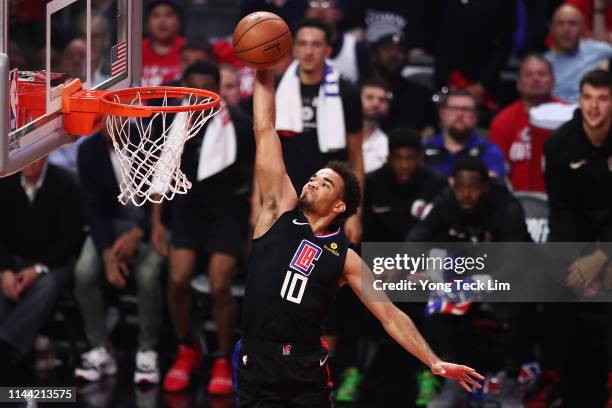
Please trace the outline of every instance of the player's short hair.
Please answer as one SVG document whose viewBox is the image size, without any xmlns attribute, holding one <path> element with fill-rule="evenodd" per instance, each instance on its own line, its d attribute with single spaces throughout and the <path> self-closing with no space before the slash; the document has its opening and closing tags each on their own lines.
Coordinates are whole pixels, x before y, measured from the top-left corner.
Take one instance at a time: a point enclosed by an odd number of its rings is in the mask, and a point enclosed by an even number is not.
<svg viewBox="0 0 612 408">
<path fill-rule="evenodd" d="M 612 75 L 608 71 L 600 69 L 595 70 L 591 71 L 584 75 L 580 82 L 580 91 L 582 92 L 584 85 L 588 84 L 589 85 L 595 88 L 608 88 L 612 93 Z"/>
<path fill-rule="evenodd" d="M 190 65 L 184 70 L 183 75 L 183 79 L 187 78 L 193 74 L 199 74 L 208 75 L 212 76 L 216 84 L 219 85 L 220 81 L 220 76 L 219 69 L 217 65 L 211 62 L 202 60 L 198 60 Z"/>
<path fill-rule="evenodd" d="M 181 53 L 187 50 L 198 50 L 208 54 L 212 56 L 213 52 L 213 48 L 207 38 L 203 37 L 199 37 L 195 38 L 188 38 L 180 49 Z"/>
<path fill-rule="evenodd" d="M 453 172 L 453 177 L 456 177 L 459 172 L 464 171 L 470 171 L 478 173 L 480 175 L 481 181 L 485 182 L 489 182 L 489 173 L 487 167 L 481 159 L 477 157 L 470 156 L 460 160 L 456 165 Z"/>
<path fill-rule="evenodd" d="M 418 152 L 422 152 L 422 144 L 421 137 L 418 131 L 412 128 L 408 127 L 400 127 L 392 129 L 388 134 L 389 146 L 389 153 L 392 154 L 396 149 L 401 148 L 409 148 L 413 149 Z"/>
<path fill-rule="evenodd" d="M 299 31 L 304 28 L 315 28 L 320 30 L 324 32 L 325 36 L 326 44 L 330 45 L 332 41 L 332 31 L 330 27 L 327 23 L 320 19 L 308 18 L 310 19 L 305 19 L 300 22 L 297 26 L 294 31 L 294 37 L 296 37 Z"/>
<path fill-rule="evenodd" d="M 346 210 L 335 218 L 337 219 L 346 219 L 356 213 L 357 209 L 361 204 L 361 189 L 358 178 L 353 170 L 348 163 L 341 161 L 331 161 L 326 164 L 324 168 L 328 168 L 339 174 L 343 181 L 344 185 L 343 197 L 342 198 L 346 206 Z"/>
</svg>

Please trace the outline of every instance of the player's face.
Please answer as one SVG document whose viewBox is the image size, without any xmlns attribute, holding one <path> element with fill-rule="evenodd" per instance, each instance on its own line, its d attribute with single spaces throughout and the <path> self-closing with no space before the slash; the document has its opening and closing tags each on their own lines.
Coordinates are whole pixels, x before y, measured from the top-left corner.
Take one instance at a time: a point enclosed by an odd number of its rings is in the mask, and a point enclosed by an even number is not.
<svg viewBox="0 0 612 408">
<path fill-rule="evenodd" d="M 342 178 L 334 171 L 326 168 L 320 170 L 312 176 L 303 188 L 299 200 L 300 207 L 323 216 L 327 215 L 332 211 L 339 213 L 345 211 L 345 206 L 342 200 L 342 196 L 344 189 L 344 183 Z"/>
<path fill-rule="evenodd" d="M 449 97 L 445 105 L 440 108 L 440 119 L 442 128 L 448 131 L 450 135 L 459 140 L 466 140 L 476 125 L 478 120 L 475 103 L 473 99 L 469 96 L 458 95 Z"/>
<path fill-rule="evenodd" d="M 397 181 L 401 184 L 409 182 L 422 162 L 421 153 L 414 149 L 407 147 L 398 147 L 391 152 L 388 158 L 388 162 L 395 176 Z"/>
<path fill-rule="evenodd" d="M 301 68 L 304 72 L 309 72 L 321 69 L 324 65 L 325 59 L 331 54 L 331 49 L 327 43 L 325 36 L 325 32 L 318 28 L 312 27 L 304 27 L 298 31 L 294 42 L 293 53 L 295 59 L 299 60 Z"/>
<path fill-rule="evenodd" d="M 155 41 L 168 41 L 174 38 L 177 34 L 180 28 L 180 20 L 175 10 L 172 6 L 165 4 L 160 4 L 151 11 L 148 18 L 148 29 L 151 36 Z"/>
<path fill-rule="evenodd" d="M 554 14 L 551 29 L 551 34 L 557 47 L 562 51 L 568 53 L 574 52 L 578 46 L 581 37 L 583 32 L 583 18 L 580 11 L 571 6 L 563 6 Z"/>
<path fill-rule="evenodd" d="M 589 128 L 594 129 L 598 129 L 610 123 L 612 112 L 612 98 L 610 89 L 606 87 L 596 88 L 586 83 L 582 88 L 580 95 L 579 104 L 584 120 L 585 125 Z"/>
<path fill-rule="evenodd" d="M 377 121 L 387 116 L 390 104 L 390 98 L 386 90 L 377 86 L 363 86 L 361 93 L 361 100 L 364 119 L 373 121 Z"/>
<path fill-rule="evenodd" d="M 551 95 L 554 85 L 554 78 L 549 66 L 545 62 L 538 59 L 532 58 L 524 62 L 521 66 L 517 83 L 517 87 L 519 94 L 525 97 L 545 98 Z"/>
<path fill-rule="evenodd" d="M 482 198 L 489 190 L 488 183 L 482 180 L 480 174 L 474 171 L 459 171 L 455 176 L 453 184 L 453 190 L 455 198 L 463 211 L 468 212 L 474 212 L 477 208 Z"/>
</svg>

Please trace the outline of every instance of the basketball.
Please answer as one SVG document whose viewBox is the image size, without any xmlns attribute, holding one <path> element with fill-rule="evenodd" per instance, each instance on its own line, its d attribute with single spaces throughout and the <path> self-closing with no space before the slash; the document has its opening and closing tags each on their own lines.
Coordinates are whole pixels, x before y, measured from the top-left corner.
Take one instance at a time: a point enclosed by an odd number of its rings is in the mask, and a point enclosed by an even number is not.
<svg viewBox="0 0 612 408">
<path fill-rule="evenodd" d="M 270 69 L 280 63 L 290 50 L 292 42 L 292 35 L 286 23 L 278 16 L 269 12 L 255 12 L 246 16 L 239 22 L 234 31 L 233 36 L 233 45 L 237 56 L 246 64 L 256 69 Z"/>
</svg>

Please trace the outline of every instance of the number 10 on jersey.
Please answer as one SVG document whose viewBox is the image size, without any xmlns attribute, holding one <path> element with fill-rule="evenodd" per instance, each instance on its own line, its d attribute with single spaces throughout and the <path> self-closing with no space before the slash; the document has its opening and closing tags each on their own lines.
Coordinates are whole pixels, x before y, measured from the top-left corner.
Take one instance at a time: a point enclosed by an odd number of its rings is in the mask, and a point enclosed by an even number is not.
<svg viewBox="0 0 612 408">
<path fill-rule="evenodd" d="M 281 293 L 281 297 L 296 304 L 300 304 L 305 290 L 308 279 L 307 277 L 299 273 L 296 273 L 288 269 L 282 286 Z"/>
</svg>

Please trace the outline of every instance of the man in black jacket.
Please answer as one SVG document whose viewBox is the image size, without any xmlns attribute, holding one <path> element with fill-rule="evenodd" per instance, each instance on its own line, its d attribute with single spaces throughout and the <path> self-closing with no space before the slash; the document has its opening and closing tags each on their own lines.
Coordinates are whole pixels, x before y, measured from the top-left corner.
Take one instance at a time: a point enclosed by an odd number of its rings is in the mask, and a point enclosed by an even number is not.
<svg viewBox="0 0 612 408">
<path fill-rule="evenodd" d="M 45 157 L 29 165 L 18 174 L 0 180 L 0 269 L 2 288 L 0 292 L 0 364 L 7 363 L 10 357 L 21 359 L 26 356 L 33 344 L 36 336 L 51 310 L 59 293 L 70 278 L 74 259 L 78 252 L 82 237 L 79 192 L 76 182 L 71 174 L 53 165 L 47 165 Z"/>
<path fill-rule="evenodd" d="M 607 71 L 595 70 L 585 75 L 580 84 L 579 109 L 572 120 L 563 125 L 550 137 L 545 145 L 545 180 L 549 197 L 550 215 L 550 241 L 563 242 L 590 242 L 582 256 L 571 264 L 567 270 L 562 270 L 566 284 L 582 295 L 596 294 L 604 283 L 608 287 L 612 274 L 610 246 L 612 239 L 612 78 Z M 574 370 L 562 373 L 564 401 L 568 406 L 582 405 L 586 394 L 592 399 L 592 404 L 602 405 L 610 391 L 606 391 L 606 371 L 612 371 L 612 307 L 608 304 L 550 304 L 551 316 L 564 316 L 557 320 L 556 329 L 567 331 L 558 334 L 558 338 L 567 339 L 567 342 L 558 342 L 558 355 L 566 361 L 559 361 L 560 366 L 571 364 Z M 591 345 L 595 358 L 586 358 L 570 351 L 577 342 Z M 605 352 L 601 344 L 592 340 L 605 338 L 608 366 L 600 356 Z M 591 374 L 573 376 L 571 372 L 581 372 L 581 368 Z"/>
<path fill-rule="evenodd" d="M 419 133 L 409 128 L 397 128 L 389 133 L 389 154 L 387 162 L 383 167 L 369 174 L 366 178 L 363 209 L 364 225 L 364 241 L 373 241 L 384 242 L 395 241 L 399 242 L 403 241 L 410 230 L 420 219 L 426 215 L 432 201 L 447 185 L 447 180 L 445 176 L 423 166 L 421 141 Z"/>
<path fill-rule="evenodd" d="M 526 242 L 530 241 L 523 210 L 517 199 L 513 197 L 505 187 L 490 183 L 487 168 L 481 160 L 475 157 L 468 157 L 458 163 L 453 174 L 453 188 L 445 191 L 434 201 L 431 209 L 424 219 L 411 230 L 407 240 L 413 242 Z M 524 328 L 527 313 L 524 309 L 512 304 L 497 304 L 508 313 L 506 336 L 506 377 L 502 385 L 501 400 L 503 407 L 522 407 L 518 377 L 529 344 Z M 466 352 L 460 340 L 469 334 L 469 326 L 464 327 L 467 315 L 450 315 L 443 312 L 432 313 L 426 322 L 432 336 L 446 359 L 454 359 Z M 438 397 L 427 406 L 431 408 L 462 407 L 467 406 L 467 397 L 449 381 L 445 383 Z M 516 259 L 507 255 L 503 259 Z M 500 264 L 501 269 L 509 266 Z"/>
</svg>

